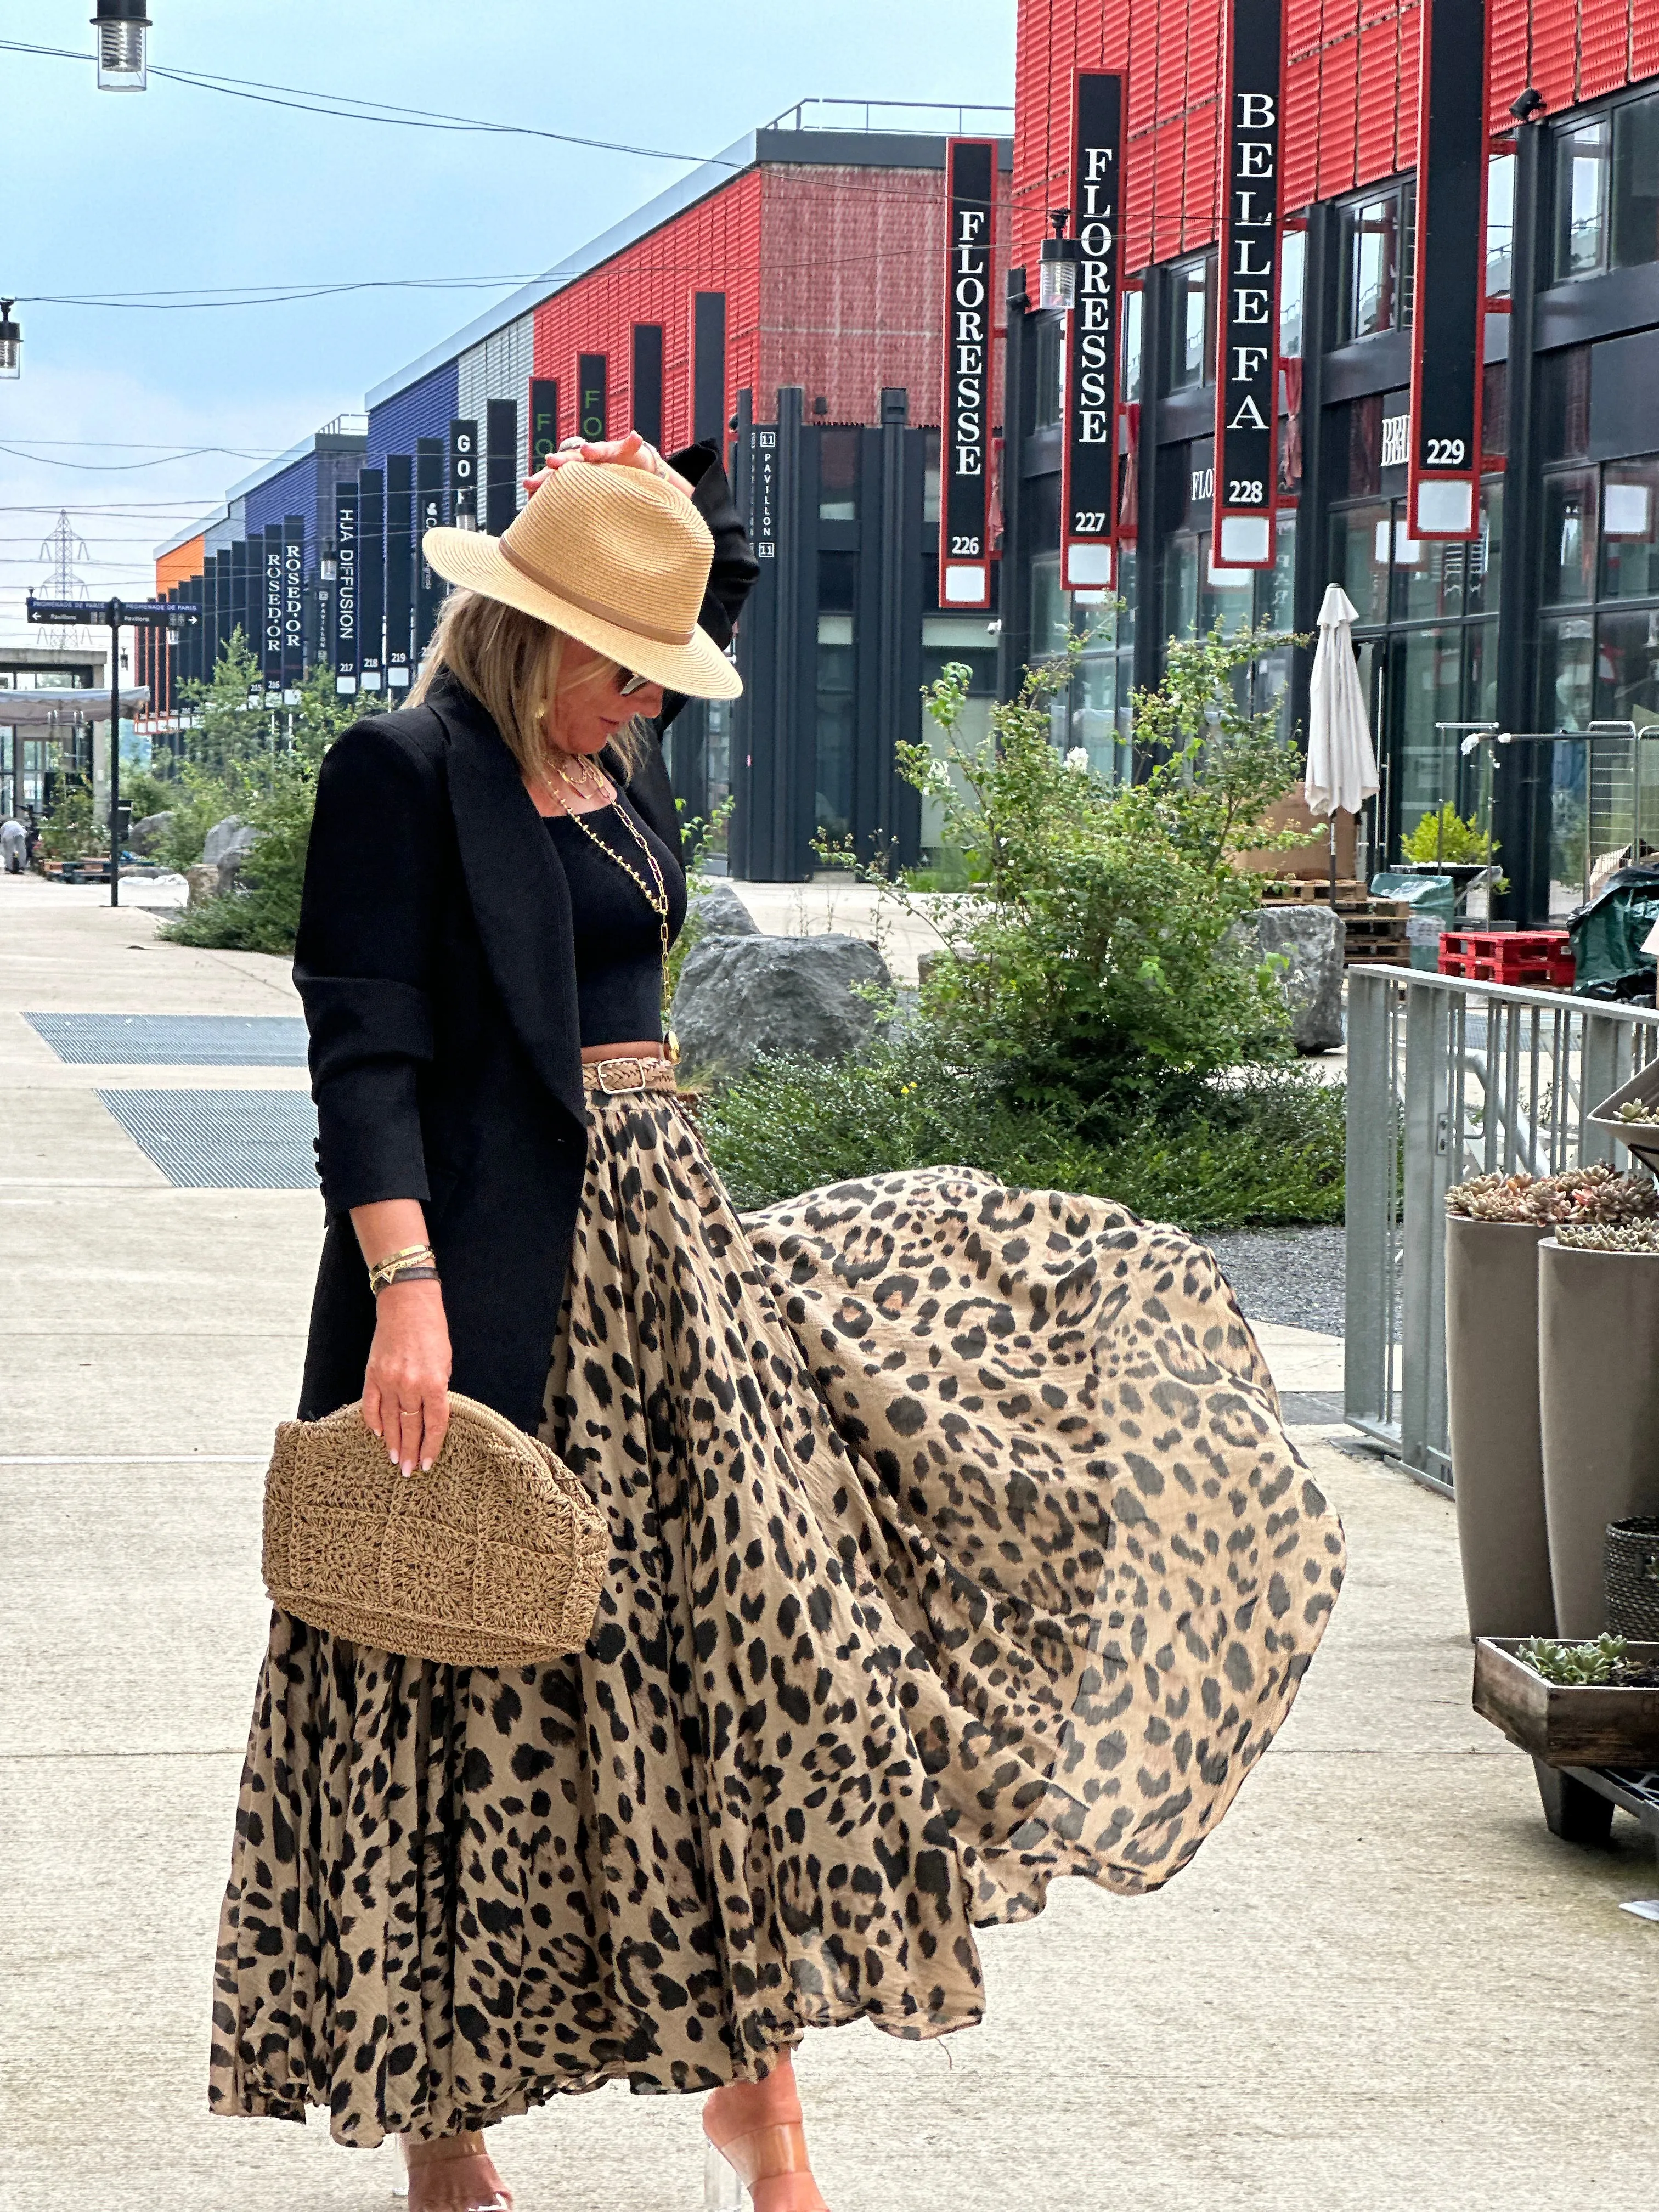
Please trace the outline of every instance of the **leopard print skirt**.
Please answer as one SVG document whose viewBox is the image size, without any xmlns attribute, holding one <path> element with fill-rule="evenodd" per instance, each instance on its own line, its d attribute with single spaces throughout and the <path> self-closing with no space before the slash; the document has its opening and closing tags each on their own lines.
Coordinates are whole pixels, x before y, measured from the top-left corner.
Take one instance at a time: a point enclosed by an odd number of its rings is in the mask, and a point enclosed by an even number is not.
<svg viewBox="0 0 1659 2212">
<path fill-rule="evenodd" d="M 1035 1915 L 1058 1875 L 1133 1893 L 1160 1885 L 1193 1856 L 1283 1721 L 1340 1587 L 1340 1527 L 1283 1433 L 1268 1371 L 1209 1252 L 1098 1200 L 1012 1189 L 963 1169 L 872 1176 L 738 1219 L 692 1129 L 671 1098 L 597 1097 L 580 1224 L 548 1383 L 544 1435 L 588 1481 L 610 1516 L 612 1557 L 593 1636 L 582 1654 L 546 1668 L 468 1669 L 398 1658 L 276 1615 L 258 1686 L 218 1951 L 210 2101 L 219 2112 L 299 2118 L 316 2103 L 345 2142 L 477 2126 L 616 2078 L 641 2091 L 690 2091 L 760 2076 L 807 2029 L 864 2018 L 897 2037 L 933 2038 L 976 2022 L 985 2001 L 975 1928 Z"/>
</svg>

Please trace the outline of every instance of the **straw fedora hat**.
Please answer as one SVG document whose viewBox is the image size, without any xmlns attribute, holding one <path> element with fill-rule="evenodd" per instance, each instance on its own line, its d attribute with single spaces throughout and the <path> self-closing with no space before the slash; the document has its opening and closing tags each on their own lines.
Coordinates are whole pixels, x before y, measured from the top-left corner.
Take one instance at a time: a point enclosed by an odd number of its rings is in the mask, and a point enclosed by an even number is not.
<svg viewBox="0 0 1659 2212">
<path fill-rule="evenodd" d="M 446 580 L 516 608 L 578 639 L 629 670 L 690 697 L 726 698 L 743 690 L 738 671 L 698 622 L 714 551 L 711 533 L 690 500 L 666 481 L 626 465 L 572 461 L 561 465 L 540 485 L 501 538 L 448 527 L 429 528 L 422 538 L 424 558 Z"/>
</svg>

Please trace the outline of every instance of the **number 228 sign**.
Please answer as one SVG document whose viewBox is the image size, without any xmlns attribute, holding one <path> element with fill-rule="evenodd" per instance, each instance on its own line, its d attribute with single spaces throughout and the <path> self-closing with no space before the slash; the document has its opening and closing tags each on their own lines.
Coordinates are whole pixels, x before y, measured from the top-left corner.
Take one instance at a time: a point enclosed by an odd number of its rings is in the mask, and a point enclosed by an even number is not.
<svg viewBox="0 0 1659 2212">
<path fill-rule="evenodd" d="M 950 139 L 946 144 L 947 222 L 939 594 L 941 607 L 988 608 L 991 599 L 988 461 L 994 337 L 993 296 L 994 194 L 998 148 L 993 140 Z"/>
</svg>

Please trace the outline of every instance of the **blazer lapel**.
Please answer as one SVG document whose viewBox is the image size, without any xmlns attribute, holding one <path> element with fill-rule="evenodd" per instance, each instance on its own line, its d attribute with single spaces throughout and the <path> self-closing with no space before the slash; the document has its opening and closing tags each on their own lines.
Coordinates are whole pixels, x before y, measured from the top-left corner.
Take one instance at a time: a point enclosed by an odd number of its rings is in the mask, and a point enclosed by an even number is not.
<svg viewBox="0 0 1659 2212">
<path fill-rule="evenodd" d="M 449 791 L 465 879 L 489 965 L 513 1024 L 544 1085 L 581 1126 L 586 1126 L 572 917 L 568 888 L 552 842 L 520 780 L 518 766 L 484 708 L 447 674 L 434 686 L 427 702 L 442 721 L 449 738 Z"/>
</svg>

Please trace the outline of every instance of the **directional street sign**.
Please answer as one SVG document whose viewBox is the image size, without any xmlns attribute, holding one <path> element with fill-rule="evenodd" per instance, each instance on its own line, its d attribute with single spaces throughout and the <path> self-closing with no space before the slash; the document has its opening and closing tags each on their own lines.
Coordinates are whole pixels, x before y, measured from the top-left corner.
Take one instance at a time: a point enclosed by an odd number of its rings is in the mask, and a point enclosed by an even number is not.
<svg viewBox="0 0 1659 2212">
<path fill-rule="evenodd" d="M 154 601 L 131 603 L 117 599 L 102 602 L 42 599 L 31 593 L 27 599 L 27 617 L 31 623 L 59 625 L 103 624 L 112 628 L 141 627 L 181 629 L 197 617 L 200 611 L 196 605 Z"/>
</svg>

